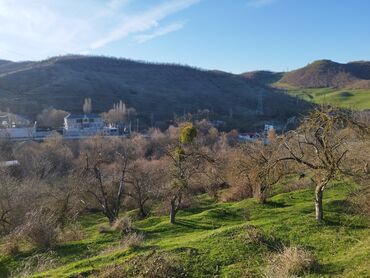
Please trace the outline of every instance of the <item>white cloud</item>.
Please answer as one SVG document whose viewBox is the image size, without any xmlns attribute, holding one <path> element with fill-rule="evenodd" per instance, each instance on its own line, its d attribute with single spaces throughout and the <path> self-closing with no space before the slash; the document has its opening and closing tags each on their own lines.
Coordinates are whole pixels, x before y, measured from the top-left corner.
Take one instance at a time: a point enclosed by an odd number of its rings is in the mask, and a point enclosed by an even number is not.
<svg viewBox="0 0 370 278">
<path fill-rule="evenodd" d="M 140 14 L 133 16 L 123 20 L 119 25 L 106 35 L 100 38 L 91 44 L 91 48 L 94 49 L 102 47 L 107 44 L 123 38 L 129 35 L 134 33 L 143 32 L 148 30 L 159 25 L 159 21 L 172 14 L 189 7 L 200 1 L 201 0 L 172 0 L 172 1 L 164 3 Z"/>
<path fill-rule="evenodd" d="M 266 6 L 275 2 L 277 0 L 250 0 L 247 2 L 248 6 L 255 7 L 259 7 Z"/>
<path fill-rule="evenodd" d="M 179 24 L 161 27 L 163 20 L 170 16 L 195 4 L 202 0 L 163 0 L 159 3 L 134 12 L 130 8 L 130 4 L 134 5 L 137 0 L 65 0 L 61 1 L 39 0 L 0 0 L 0 58 L 17 60 L 32 59 L 40 59 L 50 56 L 69 53 L 84 53 L 101 48 L 111 43 L 125 38 L 129 36 L 143 36 L 140 40 L 148 40 L 156 36 L 160 36 L 180 28 Z M 152 31 L 150 34 L 141 34 Z"/>
<path fill-rule="evenodd" d="M 141 34 L 134 37 L 134 40 L 138 43 L 143 43 L 161 36 L 163 36 L 172 32 L 178 31 L 184 27 L 184 23 L 183 22 L 181 23 L 175 23 L 162 27 L 159 28 L 155 30 L 151 33 L 145 34 Z"/>
</svg>

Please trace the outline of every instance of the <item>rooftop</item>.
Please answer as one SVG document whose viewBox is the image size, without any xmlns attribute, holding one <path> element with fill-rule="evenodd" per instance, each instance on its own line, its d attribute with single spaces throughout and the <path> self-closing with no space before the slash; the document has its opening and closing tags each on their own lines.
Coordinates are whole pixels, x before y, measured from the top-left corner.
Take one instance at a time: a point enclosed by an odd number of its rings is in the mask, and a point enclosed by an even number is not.
<svg viewBox="0 0 370 278">
<path fill-rule="evenodd" d="M 95 118 L 101 118 L 100 115 L 96 114 L 70 114 L 66 116 L 65 119 L 80 119 L 89 118 L 89 119 L 93 118 L 97 119 Z"/>
</svg>

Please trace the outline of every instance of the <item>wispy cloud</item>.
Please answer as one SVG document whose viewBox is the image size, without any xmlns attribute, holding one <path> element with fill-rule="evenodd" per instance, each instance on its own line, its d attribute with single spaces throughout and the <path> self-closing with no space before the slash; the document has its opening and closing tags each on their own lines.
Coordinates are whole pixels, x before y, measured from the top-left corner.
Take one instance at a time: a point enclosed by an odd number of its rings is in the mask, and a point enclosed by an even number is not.
<svg viewBox="0 0 370 278">
<path fill-rule="evenodd" d="M 134 37 L 134 40 L 138 43 L 143 43 L 156 38 L 179 30 L 183 28 L 185 24 L 183 22 L 179 23 L 181 22 L 177 23 L 175 23 L 162 27 L 158 28 L 151 33 L 145 34 L 141 34 Z"/>
<path fill-rule="evenodd" d="M 153 1 L 151 6 L 139 6 L 134 9 L 129 8 L 139 3 L 140 0 L 107 0 L 101 1 L 81 0 L 77 1 L 73 0 L 54 1 L 46 0 L 0 0 L 0 57 L 17 60 L 32 59 L 38 59 L 59 54 L 74 53 L 84 53 L 101 48 L 113 42 L 124 39 L 130 36 L 137 42 L 141 43 L 180 29 L 185 25 L 180 23 L 165 25 L 165 19 L 197 3 L 202 0 L 163 0 Z"/>
<path fill-rule="evenodd" d="M 261 7 L 269 5 L 277 1 L 275 0 L 249 0 L 247 3 L 248 6 L 255 7 Z"/>
<path fill-rule="evenodd" d="M 189 7 L 200 1 L 201 0 L 172 0 L 172 1 L 164 3 L 140 14 L 133 16 L 123 20 L 119 25 L 106 35 L 100 38 L 91 44 L 91 48 L 94 49 L 102 47 L 107 44 L 123 38 L 128 36 L 131 34 L 146 31 L 154 27 L 159 27 L 159 21 L 172 14 Z"/>
</svg>

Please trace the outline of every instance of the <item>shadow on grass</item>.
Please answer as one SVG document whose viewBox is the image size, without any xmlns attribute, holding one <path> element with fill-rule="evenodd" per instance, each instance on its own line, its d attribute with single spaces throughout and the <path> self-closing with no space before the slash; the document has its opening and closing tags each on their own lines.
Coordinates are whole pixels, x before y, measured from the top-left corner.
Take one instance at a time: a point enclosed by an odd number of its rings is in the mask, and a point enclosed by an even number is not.
<svg viewBox="0 0 370 278">
<path fill-rule="evenodd" d="M 346 226 L 347 228 L 359 230 L 366 229 L 368 229 L 368 225 L 364 224 L 352 223 L 345 224 L 339 219 L 334 219 L 336 220 L 330 219 L 326 219 L 324 215 L 324 218 L 322 222 L 320 223 L 316 223 L 320 226 L 338 227 L 342 227 Z"/>
<path fill-rule="evenodd" d="M 9 271 L 5 264 L 1 262 L 0 263 L 0 277 L 9 277 L 10 275 Z"/>
<path fill-rule="evenodd" d="M 193 221 L 181 219 L 178 219 L 175 224 L 176 225 L 181 226 L 192 229 L 207 230 L 213 230 L 218 228 L 221 226 L 214 224 L 206 224 L 198 223 L 197 221 Z"/>
<path fill-rule="evenodd" d="M 270 201 L 268 201 L 262 205 L 266 206 L 264 207 L 276 208 L 280 208 L 291 207 L 292 205 L 287 204 L 283 202 L 281 202 L 269 200 Z"/>
</svg>

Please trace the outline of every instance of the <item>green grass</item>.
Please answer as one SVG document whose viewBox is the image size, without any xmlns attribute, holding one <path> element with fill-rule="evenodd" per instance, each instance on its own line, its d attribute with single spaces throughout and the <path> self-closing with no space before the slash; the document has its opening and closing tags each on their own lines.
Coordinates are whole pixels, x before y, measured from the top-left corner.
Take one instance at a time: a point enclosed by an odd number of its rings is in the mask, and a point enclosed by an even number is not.
<svg viewBox="0 0 370 278">
<path fill-rule="evenodd" d="M 370 90 L 356 89 L 346 89 L 324 88 L 298 88 L 294 87 L 284 84 L 275 83 L 275 86 L 287 90 L 288 94 L 293 96 L 297 96 L 301 99 L 319 104 L 330 104 L 338 107 L 355 109 L 357 110 L 370 109 Z"/>
<path fill-rule="evenodd" d="M 350 182 L 339 181 L 329 187 L 325 193 L 325 221 L 321 224 L 314 222 L 313 199 L 312 189 L 280 194 L 271 198 L 267 204 L 261 205 L 251 199 L 232 203 L 216 203 L 205 195 L 199 197 L 199 205 L 195 208 L 179 213 L 177 225 L 168 224 L 168 217 L 151 217 L 144 220 L 135 222 L 135 228 L 145 234 L 145 240 L 142 247 L 122 249 L 102 254 L 102 250 L 118 244 L 120 237 L 118 232 L 98 233 L 98 227 L 103 224 L 108 225 L 106 219 L 100 215 L 89 215 L 82 218 L 81 223 L 87 236 L 84 240 L 58 245 L 55 250 L 60 266 L 46 272 L 35 274 L 35 277 L 75 277 L 81 274 L 88 275 L 111 263 L 123 263 L 138 255 L 148 254 L 154 250 L 169 253 L 179 258 L 190 277 L 238 277 L 246 271 L 258 276 L 264 268 L 268 255 L 277 251 L 282 244 L 287 245 L 301 246 L 312 251 L 318 260 L 320 266 L 307 277 L 370 277 L 370 270 L 368 266 L 370 259 L 370 237 L 368 219 L 352 214 L 348 208 L 346 200 L 347 196 L 356 186 Z M 0 277 L 6 277 L 8 273 L 21 265 L 22 261 L 34 251 L 30 250 L 15 257 L 0 257 Z M 269 244 L 246 243 L 243 239 L 246 225 L 254 225 L 262 231 L 267 238 L 271 239 Z"/>
</svg>

